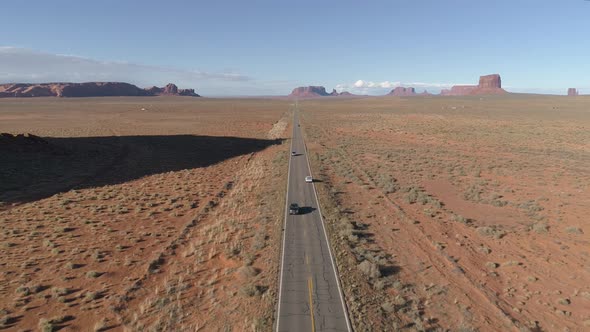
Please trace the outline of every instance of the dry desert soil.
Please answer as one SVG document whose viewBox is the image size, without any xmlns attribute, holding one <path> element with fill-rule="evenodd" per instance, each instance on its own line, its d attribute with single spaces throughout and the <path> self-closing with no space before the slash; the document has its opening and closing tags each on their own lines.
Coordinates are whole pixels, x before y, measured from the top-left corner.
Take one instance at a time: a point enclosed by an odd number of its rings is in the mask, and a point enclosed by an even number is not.
<svg viewBox="0 0 590 332">
<path fill-rule="evenodd" d="M 0 330 L 113 331 L 271 331 L 276 301 L 281 234 L 293 101 L 276 99 L 200 99 L 176 97 L 7 99 L 0 101 L 0 132 L 37 136 L 0 137 Z M 439 97 L 322 98 L 299 101 L 298 106 L 320 198 L 354 331 L 581 331 L 590 329 L 590 98 L 508 94 L 503 96 Z"/>
<path fill-rule="evenodd" d="M 312 100 L 299 103 L 312 166 L 319 180 L 320 197 L 337 259 L 353 323 L 358 331 L 404 330 L 413 331 L 581 331 L 590 329 L 590 109 L 590 96 L 569 97 L 523 95 L 499 96 L 375 98 L 340 101 Z"/>
<path fill-rule="evenodd" d="M 2 137 L 0 141 L 0 329 L 14 330 L 73 331 L 222 331 L 269 330 L 274 312 L 285 183 L 287 177 L 289 109 L 287 101 L 267 100 L 224 100 L 175 97 L 40 99 L 8 99 L 0 101 L 0 132 L 15 134 L 30 133 L 41 137 Z"/>
</svg>

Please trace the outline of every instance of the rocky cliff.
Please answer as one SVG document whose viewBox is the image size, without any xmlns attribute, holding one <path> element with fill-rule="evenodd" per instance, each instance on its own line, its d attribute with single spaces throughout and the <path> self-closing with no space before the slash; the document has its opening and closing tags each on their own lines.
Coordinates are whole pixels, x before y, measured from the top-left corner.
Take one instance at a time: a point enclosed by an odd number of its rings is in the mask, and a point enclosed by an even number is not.
<svg viewBox="0 0 590 332">
<path fill-rule="evenodd" d="M 195 93 L 193 89 L 179 89 L 173 84 L 169 84 L 164 88 L 153 87 L 148 89 L 142 89 L 132 84 L 119 82 L 88 82 L 86 83 L 51 83 L 29 84 L 0 84 L 0 98 L 5 97 L 47 97 L 51 96 L 58 97 L 95 97 L 118 96 L 144 96 L 167 95 L 200 96 Z"/>
<path fill-rule="evenodd" d="M 416 94 L 415 89 L 412 87 L 404 88 L 406 87 L 397 87 L 393 89 L 388 95 L 399 96 L 415 96 Z"/>
<path fill-rule="evenodd" d="M 488 75 L 480 76 L 479 83 L 478 85 L 460 85 L 454 86 L 450 89 L 445 89 L 441 91 L 441 95 L 453 96 L 470 95 L 493 94 L 502 94 L 507 92 L 501 88 L 501 78 L 499 74 L 492 74 Z"/>
<path fill-rule="evenodd" d="M 180 89 L 174 84 L 170 83 L 165 86 L 166 87 L 161 88 L 154 86 L 145 90 L 151 94 L 154 95 L 170 95 L 189 96 L 193 96 L 198 97 L 199 95 L 194 92 L 194 89 Z"/>
<path fill-rule="evenodd" d="M 477 86 L 463 85 L 458 85 L 454 86 L 450 89 L 444 89 L 441 91 L 441 95 L 456 96 L 464 95 L 468 95 L 472 94 L 472 92 L 478 88 Z"/>
<path fill-rule="evenodd" d="M 501 78 L 499 74 L 492 74 L 490 75 L 480 76 L 478 87 L 483 89 L 492 88 L 496 88 L 500 89 L 501 87 Z"/>
<path fill-rule="evenodd" d="M 306 87 L 298 87 L 292 90 L 291 94 L 288 96 L 292 97 L 309 98 L 325 96 L 331 95 L 327 93 L 325 87 L 321 86 L 308 86 Z"/>
</svg>

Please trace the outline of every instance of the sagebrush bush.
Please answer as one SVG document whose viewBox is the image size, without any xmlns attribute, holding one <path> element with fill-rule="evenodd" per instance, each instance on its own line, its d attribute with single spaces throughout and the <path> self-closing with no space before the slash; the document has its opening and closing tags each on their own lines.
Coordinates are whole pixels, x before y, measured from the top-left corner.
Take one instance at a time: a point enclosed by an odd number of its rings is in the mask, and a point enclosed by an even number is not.
<svg viewBox="0 0 590 332">
<path fill-rule="evenodd" d="M 377 264 L 371 262 L 367 260 L 365 260 L 359 264 L 358 267 L 362 273 L 371 278 L 375 279 L 381 277 L 381 272 Z"/>
</svg>

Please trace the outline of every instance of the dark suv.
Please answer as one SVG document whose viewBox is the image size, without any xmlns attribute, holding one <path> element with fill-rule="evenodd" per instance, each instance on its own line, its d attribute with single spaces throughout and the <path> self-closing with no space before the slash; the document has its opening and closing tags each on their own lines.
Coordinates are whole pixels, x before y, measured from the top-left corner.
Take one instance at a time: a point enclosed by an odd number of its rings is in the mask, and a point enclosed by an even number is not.
<svg viewBox="0 0 590 332">
<path fill-rule="evenodd" d="M 290 215 L 294 215 L 299 214 L 300 210 L 299 205 L 295 203 L 291 203 L 289 207 L 289 213 Z"/>
</svg>

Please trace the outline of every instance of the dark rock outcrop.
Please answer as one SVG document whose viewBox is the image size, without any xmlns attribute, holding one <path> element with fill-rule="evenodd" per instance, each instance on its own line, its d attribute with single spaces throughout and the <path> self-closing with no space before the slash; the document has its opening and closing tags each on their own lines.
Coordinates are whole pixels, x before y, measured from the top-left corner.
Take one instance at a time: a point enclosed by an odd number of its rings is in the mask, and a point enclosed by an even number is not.
<svg viewBox="0 0 590 332">
<path fill-rule="evenodd" d="M 179 89 L 173 84 L 169 84 L 164 88 L 153 87 L 146 89 L 142 89 L 132 84 L 119 82 L 89 82 L 85 83 L 51 83 L 29 84 L 4 84 L 0 85 L 0 97 L 47 97 L 51 96 L 60 97 L 95 97 L 118 96 L 144 96 L 167 95 L 198 96 L 193 89 Z"/>
<path fill-rule="evenodd" d="M 325 96 L 329 96 L 331 94 L 328 94 L 323 86 L 309 86 L 305 87 L 298 87 L 292 90 L 291 94 L 288 96 L 292 97 L 309 98 Z"/>
<path fill-rule="evenodd" d="M 578 92 L 576 88 L 568 88 L 568 90 L 567 95 L 570 96 L 577 96 L 578 94 Z"/>
<path fill-rule="evenodd" d="M 163 89 L 163 93 L 161 94 L 168 95 L 174 95 L 178 94 L 178 88 L 175 84 L 169 83 Z"/>
<path fill-rule="evenodd" d="M 56 87 L 57 95 L 59 97 L 95 97 L 118 96 L 144 96 L 148 95 L 146 91 L 132 84 L 115 82 L 94 82 L 90 83 L 69 83 Z"/>
<path fill-rule="evenodd" d="M 178 94 L 180 96 L 186 96 L 199 97 L 201 96 L 196 93 L 195 93 L 194 89 L 179 89 Z"/>
<path fill-rule="evenodd" d="M 416 94 L 415 89 L 412 87 L 404 88 L 406 87 L 397 87 L 393 89 L 388 95 L 399 96 L 415 96 Z"/>
<path fill-rule="evenodd" d="M 150 88 L 144 89 L 152 95 L 168 95 L 175 96 L 173 95 L 184 96 L 190 96 L 199 97 L 199 95 L 194 92 L 194 89 L 179 89 L 175 84 L 169 83 L 165 87 L 161 88 L 154 86 Z"/>
<path fill-rule="evenodd" d="M 155 87 L 157 86 L 152 86 L 152 87 L 144 89 L 149 95 L 159 95 L 163 92 L 163 88 Z"/>
</svg>

